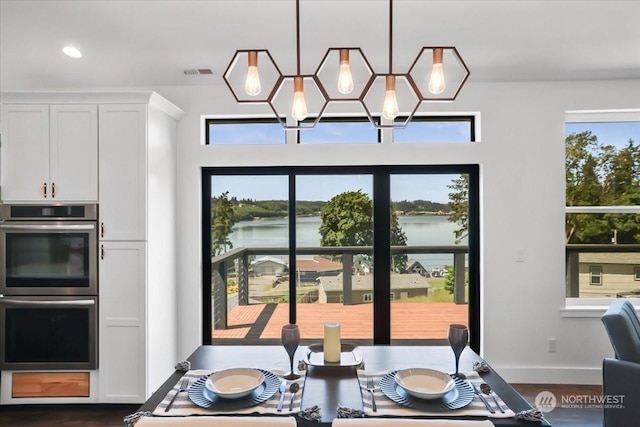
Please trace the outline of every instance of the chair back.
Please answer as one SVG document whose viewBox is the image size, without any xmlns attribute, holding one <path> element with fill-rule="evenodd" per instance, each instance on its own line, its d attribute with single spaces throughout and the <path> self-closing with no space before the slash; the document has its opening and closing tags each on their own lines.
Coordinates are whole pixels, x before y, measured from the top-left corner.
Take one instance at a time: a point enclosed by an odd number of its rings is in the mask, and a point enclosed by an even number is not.
<svg viewBox="0 0 640 427">
<path fill-rule="evenodd" d="M 616 355 L 617 359 L 638 363 L 640 363 L 640 321 L 633 305 L 628 299 L 617 299 L 612 302 L 610 306 L 601 319 L 604 325 Z"/>
</svg>

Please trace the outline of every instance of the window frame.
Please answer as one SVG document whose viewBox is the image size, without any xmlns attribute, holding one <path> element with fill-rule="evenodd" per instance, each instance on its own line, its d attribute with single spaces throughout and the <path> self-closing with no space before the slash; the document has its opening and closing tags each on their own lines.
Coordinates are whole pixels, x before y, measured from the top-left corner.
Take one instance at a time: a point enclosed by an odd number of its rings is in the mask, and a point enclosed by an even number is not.
<svg viewBox="0 0 640 427">
<path fill-rule="evenodd" d="M 289 175 L 289 201 L 296 201 L 295 180 L 297 175 L 341 174 L 371 174 L 373 178 L 374 222 L 381 229 L 390 229 L 390 176 L 397 174 L 469 174 L 468 198 L 469 226 L 468 246 L 469 250 L 468 261 L 469 286 L 468 299 L 468 320 L 470 335 L 470 347 L 476 352 L 480 351 L 480 203 L 479 195 L 480 182 L 480 168 L 478 164 L 458 164 L 456 165 L 383 165 L 361 166 L 328 166 L 228 167 L 204 167 L 201 171 L 201 181 L 202 197 L 201 203 L 202 267 L 202 315 L 202 341 L 204 345 L 211 344 L 212 317 L 211 292 L 211 236 L 209 232 L 211 224 L 210 200 L 211 196 L 211 177 L 215 175 Z M 390 299 L 391 283 L 391 276 L 382 274 L 374 277 L 373 306 L 374 330 L 373 345 L 387 345 L 391 343 L 391 303 Z M 380 233 L 374 237 L 373 249 L 374 271 L 391 271 L 391 243 L 390 234 Z M 294 266 L 296 262 L 295 221 L 289 221 L 289 263 Z M 296 305 L 295 300 L 289 302 L 289 323 L 296 323 Z M 290 294 L 295 294 L 297 281 L 289 279 Z M 295 203 L 289 203 L 289 218 L 295 217 Z"/>
<path fill-rule="evenodd" d="M 590 123 L 623 122 L 640 122 L 640 108 L 633 109 L 591 110 L 569 110 L 565 112 L 565 124 L 570 123 Z M 587 312 L 589 307 L 598 307 L 597 316 L 601 315 L 600 310 L 604 307 L 608 307 L 614 298 L 612 297 L 589 298 L 581 297 L 570 297 L 565 295 L 565 308 L 563 311 L 563 317 L 580 317 L 584 315 L 591 317 Z M 563 222 L 566 220 L 566 215 L 570 213 L 579 213 L 594 214 L 609 213 L 640 214 L 640 206 L 567 206 L 565 205 Z M 568 250 L 569 246 L 565 243 L 565 288 L 569 286 L 569 261 Z M 565 145 L 566 135 L 566 130 L 563 141 Z M 562 185 L 566 185 L 565 181 Z"/>
<path fill-rule="evenodd" d="M 603 267 L 598 265 L 590 265 L 589 267 L 590 281 L 590 286 L 603 286 Z M 596 272 L 597 269 L 597 274 Z"/>
</svg>

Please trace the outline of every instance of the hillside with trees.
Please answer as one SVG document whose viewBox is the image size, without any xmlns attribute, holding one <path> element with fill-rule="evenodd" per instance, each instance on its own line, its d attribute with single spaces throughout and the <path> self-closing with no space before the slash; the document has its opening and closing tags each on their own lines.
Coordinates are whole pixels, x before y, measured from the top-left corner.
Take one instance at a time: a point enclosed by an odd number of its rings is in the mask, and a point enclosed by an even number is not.
<svg viewBox="0 0 640 427">
<path fill-rule="evenodd" d="M 233 222 L 248 221 L 259 218 L 263 219 L 270 218 L 282 218 L 288 216 L 288 203 L 284 200 L 265 200 L 237 199 L 233 197 L 228 199 L 233 211 Z M 448 204 L 445 204 L 422 200 L 410 201 L 403 200 L 399 202 L 394 202 L 394 211 L 398 212 L 402 215 L 422 215 L 438 213 L 448 213 L 451 209 Z M 328 202 L 324 201 L 296 201 L 296 210 L 297 216 L 320 216 L 321 211 L 324 209 Z M 216 198 L 212 198 L 212 202 L 216 200 Z"/>
</svg>

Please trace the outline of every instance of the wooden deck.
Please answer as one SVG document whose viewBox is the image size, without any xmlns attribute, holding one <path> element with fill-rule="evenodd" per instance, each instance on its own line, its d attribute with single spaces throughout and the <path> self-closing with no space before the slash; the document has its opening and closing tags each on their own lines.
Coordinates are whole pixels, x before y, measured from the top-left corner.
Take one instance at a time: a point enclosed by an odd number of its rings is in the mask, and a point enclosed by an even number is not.
<svg viewBox="0 0 640 427">
<path fill-rule="evenodd" d="M 391 339 L 421 340 L 426 339 L 446 339 L 448 326 L 452 323 L 468 324 L 468 305 L 449 303 L 391 303 Z M 344 305 L 340 304 L 314 304 L 298 304 L 297 323 L 300 327 L 302 339 L 322 339 L 324 321 L 340 321 L 342 338 L 351 339 L 373 339 L 373 304 Z M 227 329 L 212 331 L 213 340 L 244 340 L 279 339 L 281 327 L 288 322 L 288 304 L 254 304 L 245 306 L 236 306 L 229 312 Z"/>
</svg>

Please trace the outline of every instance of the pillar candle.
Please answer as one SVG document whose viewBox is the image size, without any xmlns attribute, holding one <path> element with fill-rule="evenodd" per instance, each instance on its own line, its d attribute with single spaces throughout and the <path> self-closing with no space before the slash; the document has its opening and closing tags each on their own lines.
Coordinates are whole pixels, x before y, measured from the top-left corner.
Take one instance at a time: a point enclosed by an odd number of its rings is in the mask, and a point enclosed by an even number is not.
<svg viewBox="0 0 640 427">
<path fill-rule="evenodd" d="M 327 322 L 324 326 L 324 343 L 323 347 L 324 355 L 324 360 L 327 362 L 340 362 L 341 347 L 340 334 L 340 323 L 336 322 Z"/>
</svg>

